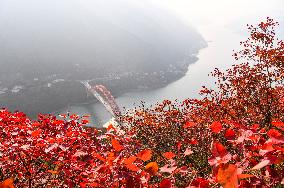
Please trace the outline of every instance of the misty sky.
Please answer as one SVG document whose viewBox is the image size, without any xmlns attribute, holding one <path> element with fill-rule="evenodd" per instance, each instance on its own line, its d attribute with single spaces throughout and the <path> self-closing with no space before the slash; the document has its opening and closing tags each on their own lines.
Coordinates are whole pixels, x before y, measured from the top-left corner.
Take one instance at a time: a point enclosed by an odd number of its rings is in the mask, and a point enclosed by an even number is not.
<svg viewBox="0 0 284 188">
<path fill-rule="evenodd" d="M 217 24 L 225 24 L 229 22 L 236 21 L 241 19 L 245 20 L 250 19 L 262 19 L 267 16 L 277 19 L 283 18 L 284 2 L 283 0 L 220 0 L 149 0 L 167 9 L 175 11 L 178 14 L 185 20 L 189 21 L 194 24 L 198 25 L 203 24 L 210 22 Z"/>
<path fill-rule="evenodd" d="M 0 0 L 0 63 L 1 67 L 0 82 L 2 81 L 2 88 L 11 91 L 16 85 L 23 84 L 34 87 L 23 93 L 24 101 L 19 93 L 19 100 L 28 102 L 24 104 L 16 102 L 12 95 L 7 95 L 9 100 L 3 97 L 2 101 L 8 101 L 7 106 L 11 109 L 19 109 L 18 104 L 31 109 L 30 104 L 34 104 L 33 112 L 43 111 L 42 106 L 46 107 L 45 112 L 54 111 L 69 104 L 71 99 L 77 102 L 77 96 L 85 96 L 85 89 L 80 95 L 74 84 L 65 86 L 74 93 L 60 89 L 61 94 L 57 100 L 53 95 L 58 87 L 51 87 L 49 92 L 45 92 L 40 88 L 45 88 L 45 82 L 50 82 L 54 79 L 77 80 L 114 75 L 126 72 L 153 71 L 153 64 L 157 70 L 167 70 L 167 64 L 174 63 L 181 67 L 179 63 L 185 59 L 184 53 L 198 55 L 199 60 L 191 64 L 186 75 L 181 79 L 168 85 L 162 89 L 142 93 L 140 92 L 127 94 L 116 100 L 123 106 L 142 100 L 153 103 L 161 99 L 166 99 L 190 97 L 195 95 L 202 84 L 209 83 L 208 73 L 216 67 L 226 68 L 232 63 L 231 56 L 232 50 L 238 48 L 239 41 L 247 36 L 246 24 L 256 24 L 270 16 L 280 23 L 281 39 L 284 35 L 284 0 Z M 128 91 L 129 83 L 122 82 L 114 86 L 113 82 L 105 83 L 112 86 L 113 91 Z M 139 77 L 139 82 L 143 89 L 148 82 Z M 208 47 L 200 50 L 203 44 L 208 41 Z M 18 74 L 25 71 L 29 77 Z M 39 101 L 43 101 L 47 104 L 40 104 Z M 19 110 L 27 112 L 25 108 Z M 69 99 L 66 94 L 72 95 Z M 38 84 L 37 80 L 43 81 Z M 12 71 L 11 75 L 7 70 Z M 136 81 L 135 86 L 139 85 Z"/>
</svg>

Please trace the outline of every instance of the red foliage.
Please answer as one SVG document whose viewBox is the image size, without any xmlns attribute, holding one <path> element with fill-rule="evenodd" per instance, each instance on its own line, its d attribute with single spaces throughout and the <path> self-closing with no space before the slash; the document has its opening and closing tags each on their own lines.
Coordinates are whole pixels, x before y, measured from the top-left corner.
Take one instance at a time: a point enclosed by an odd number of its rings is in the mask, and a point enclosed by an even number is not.
<svg viewBox="0 0 284 188">
<path fill-rule="evenodd" d="M 39 115 L 38 120 L 32 121 L 20 112 L 12 113 L 4 109 L 0 111 L 0 173 L 1 187 L 31 187 L 170 187 L 208 187 L 212 186 L 235 187 L 279 187 L 284 185 L 284 90 L 284 43 L 276 39 L 274 29 L 277 24 L 273 20 L 268 18 L 266 22 L 262 22 L 257 27 L 249 26 L 250 36 L 248 40 L 241 43 L 243 50 L 234 54 L 236 59 L 246 61 L 235 66 L 224 73 L 216 69 L 213 74 L 217 79 L 218 90 L 212 90 L 205 87 L 201 90 L 202 99 L 188 99 L 179 104 L 167 100 L 162 103 L 151 108 L 137 108 L 121 117 L 123 131 L 111 124 L 105 132 L 84 126 L 89 123 L 87 116 L 81 117 L 75 114 L 70 115 L 62 115 L 62 120 L 50 115 Z"/>
<path fill-rule="evenodd" d="M 212 132 L 217 133 L 219 133 L 222 129 L 222 124 L 219 122 L 213 122 L 210 127 L 212 131 Z"/>
<path fill-rule="evenodd" d="M 11 178 L 7 179 L 1 183 L 0 184 L 0 188 L 14 188 L 13 180 L 14 179 Z"/>
<path fill-rule="evenodd" d="M 144 150 L 140 152 L 137 154 L 137 157 L 144 161 L 147 161 L 151 159 L 152 155 L 152 151 L 150 150 Z"/>
</svg>

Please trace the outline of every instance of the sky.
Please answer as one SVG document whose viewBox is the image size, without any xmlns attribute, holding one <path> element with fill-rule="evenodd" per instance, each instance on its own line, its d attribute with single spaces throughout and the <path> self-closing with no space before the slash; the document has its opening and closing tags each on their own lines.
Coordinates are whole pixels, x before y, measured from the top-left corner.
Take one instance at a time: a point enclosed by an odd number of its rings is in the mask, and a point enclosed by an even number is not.
<svg viewBox="0 0 284 188">
<path fill-rule="evenodd" d="M 214 23 L 218 25 L 222 25 L 227 24 L 231 22 L 238 22 L 239 19 L 245 20 L 255 18 L 263 19 L 268 16 L 272 17 L 276 19 L 283 19 L 284 5 L 284 0 L 148 0 L 148 1 L 166 9 L 173 11 L 183 19 L 194 25 L 200 25 L 210 23 Z"/>
</svg>

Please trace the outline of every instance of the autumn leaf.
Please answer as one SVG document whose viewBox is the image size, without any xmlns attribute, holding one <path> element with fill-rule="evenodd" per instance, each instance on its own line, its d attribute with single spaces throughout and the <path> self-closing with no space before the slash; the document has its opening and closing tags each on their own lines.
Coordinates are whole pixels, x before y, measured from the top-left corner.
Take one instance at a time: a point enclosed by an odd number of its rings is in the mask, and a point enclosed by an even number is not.
<svg viewBox="0 0 284 188">
<path fill-rule="evenodd" d="M 219 133 L 222 129 L 222 124 L 219 122 L 213 122 L 210 127 L 212 131 L 212 132 L 217 133 Z"/>
<path fill-rule="evenodd" d="M 160 168 L 160 172 L 163 172 L 171 174 L 177 169 L 177 166 L 168 167 L 170 166 L 167 164 L 166 165 Z"/>
<path fill-rule="evenodd" d="M 93 152 L 93 157 L 102 161 L 105 162 L 106 160 L 103 156 L 95 152 Z"/>
<path fill-rule="evenodd" d="M 58 116 L 62 118 L 66 118 L 65 119 L 67 118 L 67 114 L 59 114 Z"/>
<path fill-rule="evenodd" d="M 208 163 L 212 166 L 215 165 L 219 165 L 224 163 L 228 163 L 231 160 L 232 156 L 230 153 L 228 153 L 224 146 L 221 143 L 217 142 L 213 142 L 212 147 L 212 157 L 208 159 Z"/>
<path fill-rule="evenodd" d="M 270 160 L 266 159 L 264 160 L 263 160 L 252 168 L 251 170 L 257 170 L 262 168 L 270 164 Z"/>
<path fill-rule="evenodd" d="M 155 175 L 158 171 L 159 168 L 157 163 L 155 162 L 151 162 L 147 164 L 145 168 L 145 171 L 151 174 L 151 175 Z"/>
<path fill-rule="evenodd" d="M 275 146 L 274 145 L 274 149 L 280 151 L 284 153 L 284 148 L 283 147 Z"/>
<path fill-rule="evenodd" d="M 279 129 L 282 129 L 280 130 L 284 131 L 284 122 L 275 121 L 274 120 L 271 124 Z"/>
<path fill-rule="evenodd" d="M 32 125 L 34 127 L 39 127 L 41 124 L 38 122 L 33 122 Z"/>
<path fill-rule="evenodd" d="M 112 142 L 112 145 L 115 150 L 119 152 L 120 151 L 125 148 L 121 145 L 120 145 L 119 141 L 118 141 L 115 139 L 114 139 L 110 142 Z"/>
<path fill-rule="evenodd" d="M 107 131 L 113 130 L 116 131 L 115 127 L 110 123 L 107 127 Z"/>
<path fill-rule="evenodd" d="M 197 124 L 193 122 L 186 122 L 183 127 L 184 128 L 190 128 L 195 126 Z"/>
<path fill-rule="evenodd" d="M 82 119 L 81 122 L 83 124 L 87 124 L 91 122 L 87 119 Z"/>
<path fill-rule="evenodd" d="M 231 139 L 235 137 L 236 136 L 235 131 L 232 130 L 232 129 L 228 129 L 226 130 L 224 135 L 226 139 Z"/>
<path fill-rule="evenodd" d="M 140 151 L 137 155 L 138 158 L 144 161 L 147 161 L 151 159 L 152 155 L 152 151 L 150 150 L 142 150 L 144 151 Z"/>
<path fill-rule="evenodd" d="M 79 184 L 81 188 L 86 188 L 87 187 L 87 183 L 84 182 L 80 182 Z"/>
<path fill-rule="evenodd" d="M 73 115 L 70 115 L 70 119 L 71 119 L 75 120 L 80 118 L 79 115 L 75 114 L 71 114 Z"/>
<path fill-rule="evenodd" d="M 174 153 L 170 152 L 165 152 L 164 154 L 163 152 L 163 156 L 169 160 L 176 156 Z"/>
<path fill-rule="evenodd" d="M 177 142 L 176 145 L 178 149 L 178 153 L 180 151 L 182 144 L 181 142 Z"/>
<path fill-rule="evenodd" d="M 194 179 L 191 184 L 188 188 L 209 188 L 210 186 L 209 187 L 209 182 L 208 180 L 203 178 L 198 177 Z"/>
<path fill-rule="evenodd" d="M 197 139 L 193 138 L 192 138 L 189 143 L 193 145 L 197 145 L 198 143 Z"/>
<path fill-rule="evenodd" d="M 133 164 L 137 158 L 138 157 L 132 156 L 128 158 L 123 161 L 125 165 L 128 169 L 136 172 L 140 170 L 140 168 L 139 168 L 134 164 Z"/>
<path fill-rule="evenodd" d="M 268 143 L 264 143 L 259 151 L 259 153 L 262 157 L 263 156 L 267 153 L 273 151 L 274 151 L 273 143 L 271 142 L 266 142 Z"/>
<path fill-rule="evenodd" d="M 5 180 L 1 183 L 0 184 L 0 188 L 14 188 L 13 179 L 14 178 L 10 178 Z"/>
<path fill-rule="evenodd" d="M 124 163 L 126 164 L 130 164 L 134 163 L 137 158 L 138 157 L 132 156 L 131 157 L 124 159 Z"/>
<path fill-rule="evenodd" d="M 194 152 L 189 148 L 188 147 L 184 153 L 185 156 L 190 155 Z"/>
<path fill-rule="evenodd" d="M 236 165 L 229 164 L 227 165 L 221 165 L 218 170 L 217 176 L 217 180 L 223 187 L 224 188 L 237 188 L 238 186 L 237 168 Z"/>
<path fill-rule="evenodd" d="M 58 171 L 50 170 L 47 171 L 50 172 L 52 174 L 58 174 Z"/>
<path fill-rule="evenodd" d="M 101 187 L 100 184 L 93 182 L 95 183 L 89 183 L 88 186 L 95 187 Z"/>
<path fill-rule="evenodd" d="M 280 121 L 284 120 L 284 85 L 284 48 L 283 41 L 277 39 L 274 35 L 274 27 L 276 23 L 272 19 L 268 19 L 257 27 L 249 26 L 250 34 L 248 39 L 241 43 L 243 50 L 234 53 L 235 58 L 242 61 L 224 72 L 217 69 L 213 70 L 212 75 L 217 78 L 214 89 L 202 87 L 201 96 L 194 99 L 187 99 L 181 104 L 167 100 L 162 103 L 149 107 L 143 104 L 117 116 L 118 124 L 109 125 L 107 131 L 88 127 L 82 125 L 88 117 L 67 114 L 63 115 L 67 120 L 59 120 L 56 116 L 39 114 L 37 120 L 31 120 L 22 112 L 11 113 L 5 109 L 0 109 L 0 157 L 1 171 L 5 172 L 5 176 L 17 177 L 17 181 L 13 182 L 17 187 L 28 187 L 32 176 L 32 187 L 60 187 L 64 184 L 68 187 L 135 187 L 197 187 L 201 188 L 218 187 L 236 187 L 239 181 L 240 187 L 270 187 L 276 185 L 284 184 L 283 174 L 284 148 L 284 123 Z M 94 86 L 99 90 L 116 112 L 116 105 L 109 92 L 100 90 L 102 86 Z M 252 171 L 246 171 L 253 166 Z M 5 186 L 0 182 L 0 188 Z"/>
<path fill-rule="evenodd" d="M 284 122 L 276 121 L 272 121 L 271 123 L 273 126 L 280 127 L 284 127 Z"/>
<path fill-rule="evenodd" d="M 33 137 L 37 137 L 41 134 L 41 130 L 39 129 L 36 130 L 31 133 L 31 134 Z"/>
<path fill-rule="evenodd" d="M 284 143 L 284 135 L 277 130 L 273 129 L 270 129 L 267 133 L 267 134 L 275 144 L 282 143 Z"/>
<path fill-rule="evenodd" d="M 244 179 L 254 177 L 254 175 L 250 174 L 238 174 L 237 177 L 239 179 Z"/>
<path fill-rule="evenodd" d="M 222 144 L 218 142 L 214 142 L 213 145 L 212 154 L 215 156 L 223 156 L 227 154 L 227 150 L 226 149 Z"/>
<path fill-rule="evenodd" d="M 270 129 L 267 133 L 267 135 L 271 138 L 276 138 L 277 139 L 282 137 L 283 135 L 278 131 L 274 129 Z"/>
<path fill-rule="evenodd" d="M 172 186 L 172 184 L 170 180 L 168 179 L 164 179 L 160 182 L 160 186 L 158 187 L 163 188 L 171 188 Z"/>
</svg>

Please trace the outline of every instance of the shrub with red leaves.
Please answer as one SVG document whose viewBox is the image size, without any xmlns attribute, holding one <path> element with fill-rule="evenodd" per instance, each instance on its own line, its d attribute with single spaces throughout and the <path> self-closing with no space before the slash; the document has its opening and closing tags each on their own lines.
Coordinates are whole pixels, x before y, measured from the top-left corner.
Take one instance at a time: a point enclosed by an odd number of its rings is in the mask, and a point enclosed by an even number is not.
<svg viewBox="0 0 284 188">
<path fill-rule="evenodd" d="M 202 99 L 187 99 L 180 104 L 166 100 L 162 103 L 150 108 L 137 108 L 125 114 L 121 118 L 122 128 L 110 125 L 107 130 L 101 131 L 85 126 L 88 122 L 87 118 L 76 115 L 64 115 L 62 120 L 50 115 L 39 115 L 38 120 L 32 121 L 20 112 L 12 113 L 5 109 L 0 111 L 0 181 L 0 187 L 56 187 L 202 187 L 221 186 L 225 188 L 244 187 L 281 187 L 284 183 L 284 89 L 283 85 L 284 77 L 284 43 L 275 37 L 274 27 L 278 24 L 269 18 L 264 22 L 260 23 L 257 27 L 249 26 L 250 36 L 247 41 L 241 43 L 244 49 L 233 55 L 238 59 L 246 62 L 235 65 L 224 73 L 216 69 L 213 74 L 217 79 L 218 90 L 212 90 L 205 87 L 201 90 Z"/>
</svg>

